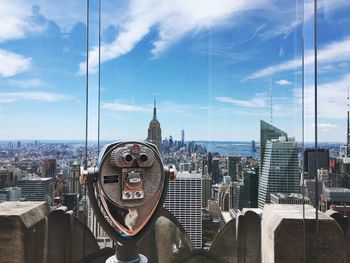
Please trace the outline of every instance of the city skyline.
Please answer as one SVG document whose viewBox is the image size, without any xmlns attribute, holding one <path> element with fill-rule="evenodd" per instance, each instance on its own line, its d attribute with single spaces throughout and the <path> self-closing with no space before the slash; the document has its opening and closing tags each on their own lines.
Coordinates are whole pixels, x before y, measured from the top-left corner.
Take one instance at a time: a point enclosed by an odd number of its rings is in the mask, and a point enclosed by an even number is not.
<svg viewBox="0 0 350 263">
<path fill-rule="evenodd" d="M 117 3 L 110 1 L 102 1 L 101 78 L 101 140 L 144 140 L 147 136 L 147 127 L 152 115 L 153 97 L 157 98 L 158 116 L 164 138 L 172 135 L 178 139 L 183 128 L 186 132 L 186 140 L 239 141 L 259 140 L 259 119 L 270 121 L 270 82 L 272 83 L 273 123 L 301 142 L 300 68 L 301 64 L 301 51 L 300 4 L 262 0 L 251 3 L 247 1 L 220 1 L 220 5 L 209 1 L 201 1 L 201 8 L 197 9 L 199 2 L 173 1 L 157 1 L 157 9 L 153 0 Z M 49 4 L 43 1 L 2 1 L 0 12 L 5 22 L 0 27 L 0 57 L 3 62 L 0 68 L 0 117 L 2 124 L 0 130 L 0 140 L 82 140 L 85 135 L 85 74 L 84 70 L 85 54 L 85 0 L 67 4 L 60 0 Z M 346 15 L 350 10 L 350 2 L 338 0 L 329 5 L 321 2 L 319 10 L 319 141 L 346 142 L 346 104 L 347 88 L 350 84 L 350 30 L 347 26 Z M 97 140 L 97 54 L 98 18 L 97 1 L 90 1 L 90 61 L 89 140 Z M 313 109 L 312 58 L 312 2 L 305 0 L 305 63 L 306 67 L 305 98 L 305 141 L 312 141 L 314 130 Z"/>
</svg>

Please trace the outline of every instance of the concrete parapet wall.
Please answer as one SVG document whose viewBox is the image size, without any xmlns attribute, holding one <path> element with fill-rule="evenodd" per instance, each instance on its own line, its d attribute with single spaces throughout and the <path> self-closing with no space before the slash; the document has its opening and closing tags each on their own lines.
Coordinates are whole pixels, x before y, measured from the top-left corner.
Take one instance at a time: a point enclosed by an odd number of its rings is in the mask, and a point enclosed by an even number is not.
<svg viewBox="0 0 350 263">
<path fill-rule="evenodd" d="M 262 263 L 268 263 L 281 262 L 285 263 L 306 262 L 316 262 L 316 231 L 315 208 L 308 205 L 305 206 L 305 220 L 303 220 L 303 213 L 301 205 L 286 205 L 266 204 L 263 213 L 261 242 L 262 246 Z M 344 234 L 340 226 L 334 219 L 319 211 L 319 223 L 318 262 L 344 262 L 345 258 L 344 256 L 345 244 Z"/>
<path fill-rule="evenodd" d="M 305 219 L 303 219 L 302 205 L 287 205 L 269 204 L 264 207 L 262 218 L 259 211 L 246 209 L 235 219 L 228 222 L 216 236 L 209 251 L 194 250 L 184 230 L 174 217 L 165 213 L 156 222 L 150 231 L 139 242 L 138 249 L 149 258 L 150 262 L 182 262 L 178 259 L 188 260 L 183 262 L 192 262 L 196 259 L 211 262 L 261 262 L 268 263 L 281 262 L 285 263 L 306 262 L 316 262 L 316 255 L 319 262 L 343 263 L 350 262 L 350 219 L 337 212 L 331 211 L 325 213 L 319 212 L 319 229 L 318 254 L 316 254 L 316 228 L 315 209 L 309 205 L 305 205 Z M 49 212 L 49 206 L 43 202 L 5 202 L 0 204 L 0 262 L 55 262 L 59 263 L 88 262 L 104 262 L 108 255 L 113 254 L 113 250 L 105 251 L 99 250 L 95 239 L 84 223 L 63 208 Z"/>
<path fill-rule="evenodd" d="M 215 255 L 223 261 L 221 262 L 229 263 L 227 262 L 233 263 L 237 263 L 238 261 L 237 248 L 237 241 L 236 234 L 237 236 L 236 227 L 236 219 L 235 219 L 228 221 L 216 236 L 210 248 L 210 252 L 211 252 Z"/>
<path fill-rule="evenodd" d="M 43 202 L 4 202 L 0 204 L 0 254 L 2 259 L 6 259 L 6 262 L 35 262 L 36 259 L 42 260 L 43 247 L 37 247 L 44 244 L 39 242 L 33 242 L 33 239 L 43 240 L 43 236 L 36 238 L 34 238 L 41 234 L 37 231 L 37 226 L 47 216 L 49 209 L 47 203 Z"/>
<path fill-rule="evenodd" d="M 346 216 L 345 216 L 341 213 L 333 210 L 329 210 L 325 213 L 328 215 L 337 221 L 337 222 L 343 231 L 344 235 L 345 249 L 344 254 L 345 258 L 345 262 L 348 263 L 350 262 L 350 218 Z"/>
<path fill-rule="evenodd" d="M 253 263 L 260 262 L 261 254 L 261 217 L 253 210 L 248 209 L 244 209 L 241 215 L 238 216 L 237 225 L 237 246 L 238 262 L 247 263 Z"/>
<path fill-rule="evenodd" d="M 48 262 L 53 263 L 96 262 L 105 262 L 106 258 L 112 255 L 114 251 L 99 250 L 97 242 L 88 227 L 64 207 L 54 210 L 50 212 L 48 204 L 44 202 L 5 202 L 0 204 L 0 262 L 23 263 L 44 263 Z M 84 259 L 89 257 L 89 261 Z M 99 258 L 99 261 L 94 260 Z"/>
</svg>

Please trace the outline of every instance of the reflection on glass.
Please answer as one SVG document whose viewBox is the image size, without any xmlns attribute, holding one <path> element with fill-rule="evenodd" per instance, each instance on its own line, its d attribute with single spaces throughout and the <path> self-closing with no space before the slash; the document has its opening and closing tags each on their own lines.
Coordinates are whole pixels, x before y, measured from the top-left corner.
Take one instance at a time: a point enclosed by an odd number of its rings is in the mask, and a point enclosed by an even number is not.
<svg viewBox="0 0 350 263">
<path fill-rule="evenodd" d="M 0 9 L 2 20 L 0 27 L 0 120 L 0 200 L 21 201 L 47 200 L 52 207 L 66 206 L 86 222 L 102 246 L 106 246 L 108 238 L 98 225 L 79 182 L 80 169 L 87 149 L 89 167 L 96 166 L 98 162 L 98 122 L 100 126 L 100 146 L 113 141 L 133 140 L 153 142 L 160 150 L 164 164 L 174 165 L 178 171 L 175 183 L 193 177 L 199 179 L 180 184 L 169 182 L 177 193 L 187 199 L 178 206 L 169 203 L 176 211 L 179 222 L 189 222 L 184 228 L 193 229 L 194 222 L 200 222 L 202 233 L 197 245 L 209 250 L 215 236 L 227 222 L 242 215 L 244 207 L 259 215 L 263 214 L 267 203 L 297 205 L 295 216 L 302 221 L 306 212 L 318 208 L 321 214 L 330 209 L 348 216 L 350 196 L 349 65 L 350 53 L 349 0 L 318 0 L 317 16 L 318 20 L 317 109 L 315 113 L 314 1 L 274 1 L 270 0 L 244 1 L 221 0 L 217 1 L 136 1 L 90 0 L 89 67 L 89 107 L 88 148 L 84 147 L 85 125 L 86 24 L 86 1 L 31 1 L 2 1 Z M 300 233 L 305 253 L 314 253 L 315 247 L 306 250 L 306 236 L 316 234 L 303 222 L 295 232 Z M 99 35 L 99 4 L 101 4 L 101 30 Z M 199 204 L 200 215 L 194 212 L 194 204 Z M 49 180 L 40 177 L 52 177 L 53 184 L 44 184 Z M 36 187 L 23 187 L 29 183 Z M 100 88 L 100 105 L 97 99 Z M 177 246 L 168 249 L 180 250 Z"/>
</svg>

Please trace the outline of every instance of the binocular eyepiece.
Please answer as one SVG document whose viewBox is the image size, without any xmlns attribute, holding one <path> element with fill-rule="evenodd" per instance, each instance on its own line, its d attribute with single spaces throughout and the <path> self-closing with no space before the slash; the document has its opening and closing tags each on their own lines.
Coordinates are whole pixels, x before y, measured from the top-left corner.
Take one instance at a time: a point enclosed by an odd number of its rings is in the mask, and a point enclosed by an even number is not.
<svg viewBox="0 0 350 263">
<path fill-rule="evenodd" d="M 148 161 L 148 157 L 147 153 L 140 153 L 138 156 L 137 155 L 135 160 L 135 155 L 134 157 L 133 155 L 129 153 L 125 153 L 124 155 L 123 153 L 123 158 L 124 162 L 128 164 L 132 162 L 132 161 L 137 160 L 137 162 L 142 163 L 146 162 Z"/>
</svg>

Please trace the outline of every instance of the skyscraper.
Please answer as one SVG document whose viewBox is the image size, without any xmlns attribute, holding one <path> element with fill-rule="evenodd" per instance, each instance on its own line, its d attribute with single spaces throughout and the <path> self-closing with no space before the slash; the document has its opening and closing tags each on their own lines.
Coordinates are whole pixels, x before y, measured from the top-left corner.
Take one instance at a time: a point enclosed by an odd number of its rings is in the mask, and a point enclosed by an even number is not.
<svg viewBox="0 0 350 263">
<path fill-rule="evenodd" d="M 207 159 L 208 171 L 208 175 L 210 175 L 211 177 L 212 171 L 212 159 L 213 157 L 211 152 L 208 152 Z"/>
<path fill-rule="evenodd" d="M 298 150 L 296 140 L 282 136 L 278 139 L 266 140 L 264 159 L 259 180 L 258 199 L 258 204 L 259 208 L 263 208 L 265 203 L 270 203 L 270 193 L 282 192 L 285 193 L 299 193 L 299 189 L 300 179 L 298 165 Z"/>
<path fill-rule="evenodd" d="M 252 140 L 251 144 L 252 146 L 252 152 L 256 152 L 256 147 L 255 140 Z"/>
<path fill-rule="evenodd" d="M 322 149 L 318 148 L 317 151 L 317 169 L 316 166 L 316 162 L 315 157 L 316 159 L 316 154 L 315 149 L 305 149 L 304 152 L 304 178 L 307 179 L 315 179 L 316 173 L 317 175 L 317 170 L 322 168 L 328 170 L 329 168 L 329 149 Z"/>
<path fill-rule="evenodd" d="M 241 184 L 238 182 L 222 182 L 222 183 L 215 185 L 217 186 L 218 196 L 218 200 L 219 206 L 221 211 L 228 211 L 232 209 L 237 211 L 239 207 L 239 202 L 240 188 Z"/>
<path fill-rule="evenodd" d="M 208 200 L 212 199 L 211 198 L 212 178 L 207 175 L 203 175 L 201 181 L 202 179 L 202 207 L 205 208 L 208 206 Z"/>
<path fill-rule="evenodd" d="M 260 167 L 262 167 L 262 166 L 264 162 L 265 149 L 267 141 L 273 139 L 277 139 L 281 136 L 287 137 L 287 133 L 262 120 L 260 122 Z M 261 175 L 262 170 L 261 168 L 260 172 Z"/>
<path fill-rule="evenodd" d="M 183 128 L 181 131 L 181 147 L 184 147 L 185 145 L 184 141 L 185 139 L 184 140 L 185 136 L 185 132 Z"/>
<path fill-rule="evenodd" d="M 79 201 L 78 194 L 76 193 L 63 193 L 63 200 L 62 204 L 68 208 L 68 210 L 72 210 L 73 211 L 77 214 L 78 214 L 79 206 Z"/>
<path fill-rule="evenodd" d="M 335 160 L 335 178 L 333 178 L 333 185 L 336 187 L 343 187 L 350 188 L 350 116 L 349 112 L 350 108 L 349 94 L 349 90 L 348 88 L 347 105 L 347 142 L 344 146 L 340 146 L 340 150 L 339 155 Z"/>
<path fill-rule="evenodd" d="M 13 183 L 14 181 L 14 173 L 11 171 L 2 167 L 0 167 L 0 189 L 10 187 L 14 185 Z"/>
<path fill-rule="evenodd" d="M 157 115 L 156 100 L 154 100 L 153 118 L 149 124 L 147 141 L 152 143 L 155 144 L 160 152 L 162 151 L 161 145 L 162 141 L 160 124 L 158 120 L 157 119 Z"/>
<path fill-rule="evenodd" d="M 57 167 L 56 163 L 56 159 L 46 159 L 43 161 L 42 168 L 42 177 L 49 177 L 56 178 Z"/>
<path fill-rule="evenodd" d="M 79 181 L 80 173 L 80 163 L 76 161 L 74 161 L 70 170 L 69 187 L 69 193 L 75 193 L 77 194 L 80 199 L 81 197 L 82 191 L 82 187 Z"/>
<path fill-rule="evenodd" d="M 233 181 L 237 180 L 237 163 L 238 165 L 240 161 L 240 157 L 234 156 L 228 156 L 227 159 L 228 177 L 229 175 Z"/>
<path fill-rule="evenodd" d="M 220 160 L 220 159 L 216 157 L 212 159 L 212 169 L 211 173 L 212 177 L 212 183 L 215 184 L 219 183 L 221 181 L 221 177 L 219 164 Z"/>
<path fill-rule="evenodd" d="M 257 167 L 256 167 L 244 170 L 243 175 L 243 184 L 240 188 L 240 194 L 239 207 L 240 209 L 247 208 L 257 208 L 258 204 L 258 188 L 259 168 Z"/>
<path fill-rule="evenodd" d="M 170 181 L 169 184 L 167 195 L 164 206 L 169 211 L 175 216 L 184 228 L 189 236 L 195 248 L 202 248 L 202 182 L 202 178 L 201 174 L 191 173 L 178 173 L 175 181 Z"/>
</svg>

